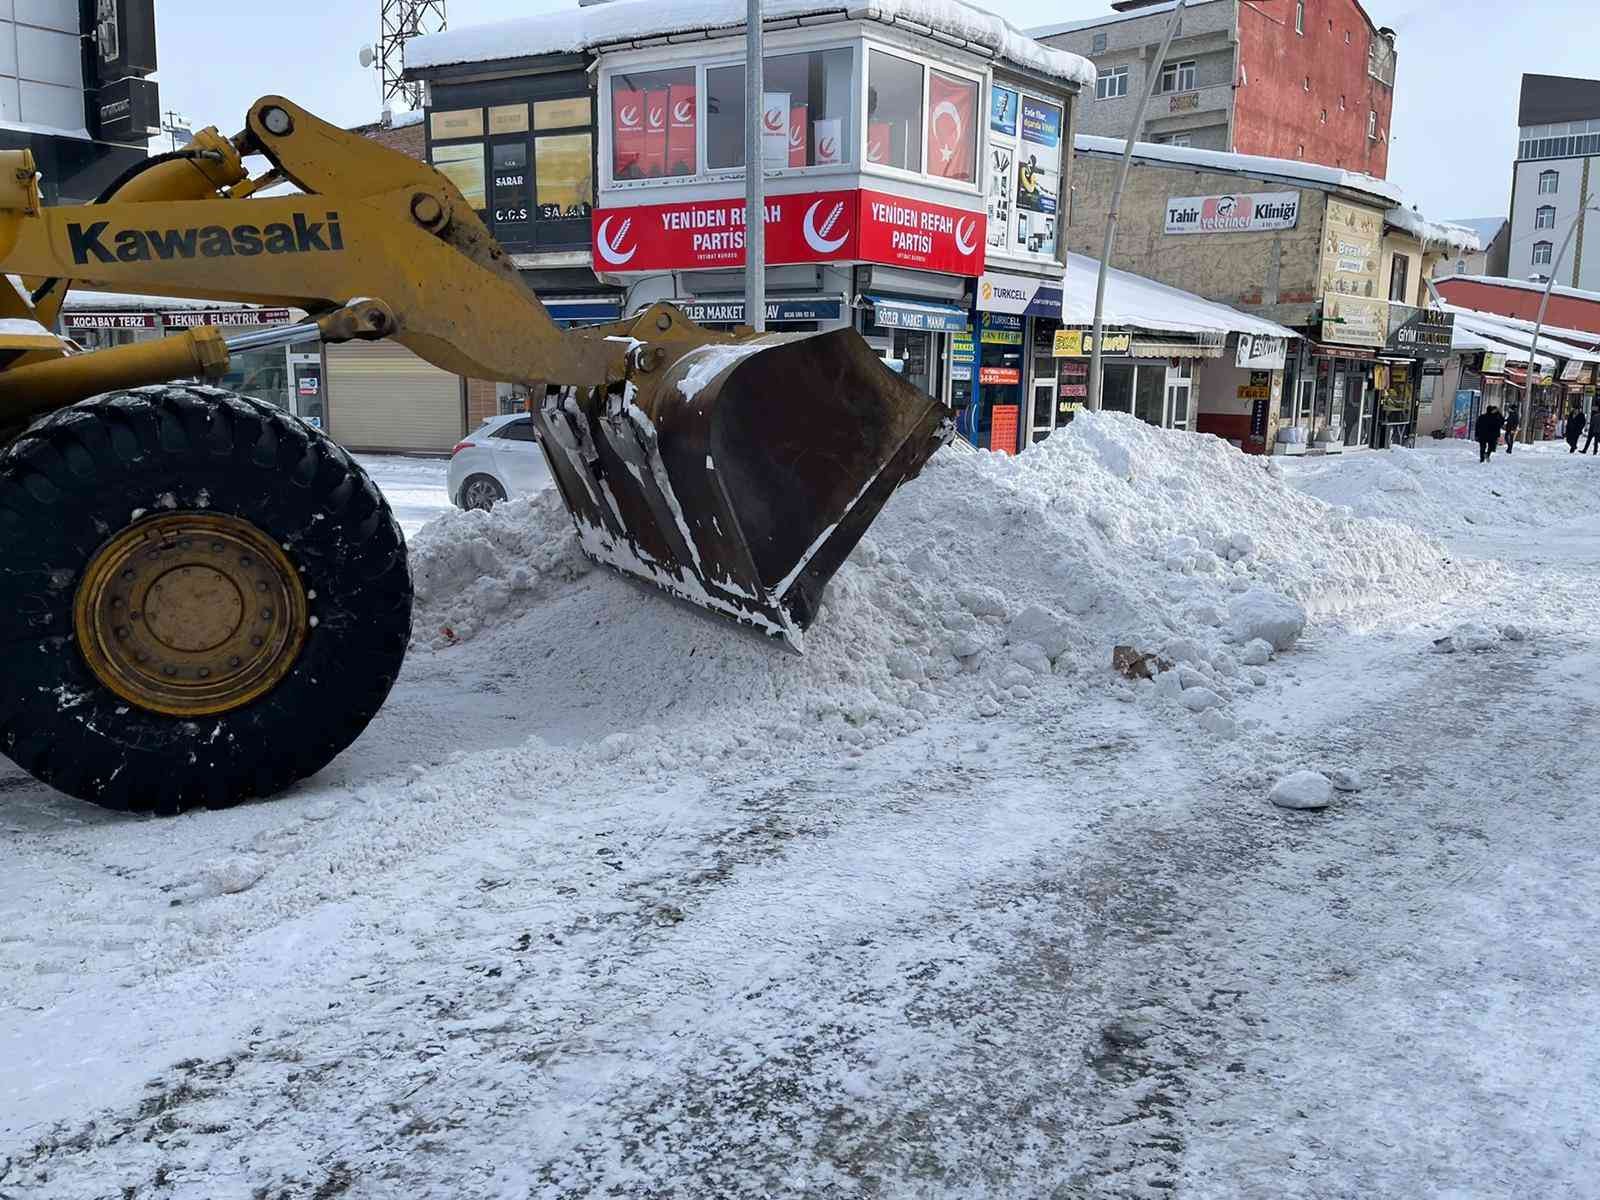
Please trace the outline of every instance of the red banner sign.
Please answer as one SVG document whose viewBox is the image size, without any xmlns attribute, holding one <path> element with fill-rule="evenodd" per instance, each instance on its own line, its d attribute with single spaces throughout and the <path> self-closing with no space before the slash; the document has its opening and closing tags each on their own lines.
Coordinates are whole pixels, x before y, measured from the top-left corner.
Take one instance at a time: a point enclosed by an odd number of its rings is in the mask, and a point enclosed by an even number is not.
<svg viewBox="0 0 1600 1200">
<path fill-rule="evenodd" d="M 671 175 L 694 174 L 696 167 L 696 89 L 693 84 L 674 84 L 669 87 L 668 133 L 667 138 L 667 173 Z"/>
<path fill-rule="evenodd" d="M 857 259 L 974 277 L 982 271 L 984 214 L 870 191 L 838 191 L 768 197 L 766 204 L 766 258 L 772 265 Z M 611 273 L 735 267 L 744 263 L 744 203 L 740 198 L 596 210 L 592 218 L 594 269 Z"/>
<path fill-rule="evenodd" d="M 613 126 L 612 133 L 614 152 L 613 175 L 617 178 L 636 178 L 642 175 L 643 160 L 645 147 L 645 93 L 637 90 L 618 90 L 613 97 Z"/>
<path fill-rule="evenodd" d="M 1020 368 L 1000 366 L 982 366 L 979 371 L 979 384 L 989 386 L 1007 386 L 1019 384 L 1021 380 Z"/>
</svg>

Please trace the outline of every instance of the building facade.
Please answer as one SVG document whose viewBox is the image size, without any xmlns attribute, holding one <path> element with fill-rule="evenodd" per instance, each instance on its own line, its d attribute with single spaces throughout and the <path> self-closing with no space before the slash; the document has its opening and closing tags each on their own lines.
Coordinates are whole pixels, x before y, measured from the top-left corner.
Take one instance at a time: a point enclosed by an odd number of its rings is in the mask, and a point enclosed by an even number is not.
<svg viewBox="0 0 1600 1200">
<path fill-rule="evenodd" d="M 115 4 L 86 0 L 8 0 L 0 5 L 0 149 L 27 149 L 33 153 L 46 204 L 89 203 L 125 169 L 145 157 L 148 138 L 161 130 L 157 83 L 145 77 L 156 70 L 154 0 L 123 0 Z"/>
<path fill-rule="evenodd" d="M 1402 204 L 1403 196 L 1393 184 L 1329 167 L 1174 147 L 1137 147 L 1120 214 L 1112 264 L 1291 328 L 1298 334 L 1276 379 L 1257 381 L 1246 396 L 1202 390 L 1194 428 L 1255 448 L 1265 436 L 1270 448 L 1288 452 L 1381 446 L 1412 435 L 1417 408 L 1435 401 L 1438 360 L 1449 353 L 1449 338 L 1426 313 L 1425 277 L 1438 257 L 1454 248 L 1477 248 L 1471 232 L 1432 223 Z M 1097 254 L 1123 143 L 1084 136 L 1077 146 L 1075 195 L 1067 233 L 1074 253 Z M 1270 430 L 1242 400 L 1256 401 L 1263 386 L 1272 388 Z"/>
<path fill-rule="evenodd" d="M 1358 0 L 1292 0 L 1263 6 L 1242 0 L 1206 0 L 1187 6 L 1165 60 L 1155 62 L 1174 5 L 1168 0 L 1121 0 L 1106 17 L 1041 27 L 1030 31 L 1044 42 L 1090 57 L 1100 72 L 1093 101 L 1086 101 L 1079 127 L 1086 133 L 1125 138 L 1140 96 L 1154 72 L 1157 86 L 1137 140 L 1314 162 L 1386 177 L 1396 58 L 1393 32 L 1374 25 Z"/>
<path fill-rule="evenodd" d="M 1094 74 L 1082 58 L 1040 46 L 990 14 L 961 4 L 920 7 L 917 23 L 826 7 L 770 21 L 765 35 L 764 94 L 754 107 L 744 94 L 744 6 L 724 3 L 684 14 L 645 3 L 614 3 L 503 24 L 507 36 L 494 46 L 455 31 L 415 42 L 410 61 L 429 85 L 429 154 L 440 169 L 471 171 L 456 183 L 479 188 L 490 225 L 543 297 L 557 294 L 549 270 L 580 270 L 615 299 L 622 317 L 667 300 L 704 325 L 730 329 L 747 322 L 744 277 L 744 114 L 753 106 L 764 122 L 766 325 L 779 332 L 855 327 L 893 369 L 958 411 L 973 442 L 1014 452 L 1031 440 L 1034 391 L 1056 393 L 1053 317 L 1060 316 L 1063 221 L 1078 91 Z M 493 189 L 528 186 L 504 160 L 494 128 L 501 108 L 532 97 L 531 195 L 517 205 Z M 562 139 L 586 137 L 587 193 L 546 197 Z M 559 101 L 580 101 L 586 124 L 540 127 Z M 573 83 L 569 97 L 550 90 L 563 75 Z"/>
<path fill-rule="evenodd" d="M 1470 229 L 1477 235 L 1480 247 L 1477 251 L 1461 250 L 1440 258 L 1434 268 L 1434 279 L 1458 275 L 1479 276 L 1505 276 L 1509 262 L 1510 222 L 1504 217 L 1458 219 L 1449 223 Z"/>
<path fill-rule="evenodd" d="M 1542 282 L 1554 275 L 1558 283 L 1581 289 L 1600 290 L 1600 252 L 1594 239 L 1600 236 L 1600 214 L 1581 212 L 1583 196 L 1600 194 L 1600 81 L 1556 76 L 1526 74 L 1522 77 L 1518 121 L 1518 152 L 1513 168 L 1507 277 Z M 1575 223 L 1570 245 L 1559 264 L 1555 260 Z"/>
</svg>

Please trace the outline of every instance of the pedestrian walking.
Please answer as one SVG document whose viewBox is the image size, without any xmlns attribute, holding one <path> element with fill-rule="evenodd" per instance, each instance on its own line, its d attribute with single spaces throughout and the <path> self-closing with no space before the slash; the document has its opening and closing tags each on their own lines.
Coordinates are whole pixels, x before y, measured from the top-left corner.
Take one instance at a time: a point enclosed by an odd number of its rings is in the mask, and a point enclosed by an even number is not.
<svg viewBox="0 0 1600 1200">
<path fill-rule="evenodd" d="M 1519 405 L 1513 404 L 1506 410 L 1503 418 L 1505 445 L 1507 454 L 1512 452 L 1520 424 L 1521 417 Z"/>
<path fill-rule="evenodd" d="M 1480 463 L 1489 461 L 1499 441 L 1503 426 L 1504 416 L 1497 406 L 1490 405 L 1478 416 L 1474 432 L 1480 447 Z"/>
<path fill-rule="evenodd" d="M 1600 412 L 1591 412 L 1586 429 L 1587 435 L 1585 443 L 1580 453 L 1594 453 L 1600 456 Z"/>
<path fill-rule="evenodd" d="M 1577 453 L 1578 442 L 1586 423 L 1585 417 L 1580 408 L 1574 406 L 1566 420 L 1564 431 L 1565 438 L 1569 445 L 1569 453 Z"/>
</svg>

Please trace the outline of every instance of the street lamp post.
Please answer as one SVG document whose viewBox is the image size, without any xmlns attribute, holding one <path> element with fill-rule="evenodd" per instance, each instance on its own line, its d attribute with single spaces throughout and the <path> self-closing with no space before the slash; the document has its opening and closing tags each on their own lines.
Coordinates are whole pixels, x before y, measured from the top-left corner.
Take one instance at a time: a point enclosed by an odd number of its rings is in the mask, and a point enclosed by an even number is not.
<svg viewBox="0 0 1600 1200">
<path fill-rule="evenodd" d="M 1127 135 L 1123 154 L 1111 200 L 1099 264 L 1094 311 L 1090 370 L 1088 384 L 1087 407 L 1094 412 L 1102 407 L 1101 380 L 1104 297 L 1120 204 L 1129 172 L 1134 146 L 1139 136 L 1147 106 L 1159 82 L 1164 62 L 1185 8 L 1186 0 L 1179 0 L 1169 20 L 1162 43 L 1151 64 L 1148 80 Z"/>
<path fill-rule="evenodd" d="M 761 0 L 747 0 L 745 164 L 746 190 L 745 239 L 746 271 L 746 323 L 757 331 L 765 331 L 764 155 L 763 129 L 764 105 L 764 75 Z"/>
</svg>

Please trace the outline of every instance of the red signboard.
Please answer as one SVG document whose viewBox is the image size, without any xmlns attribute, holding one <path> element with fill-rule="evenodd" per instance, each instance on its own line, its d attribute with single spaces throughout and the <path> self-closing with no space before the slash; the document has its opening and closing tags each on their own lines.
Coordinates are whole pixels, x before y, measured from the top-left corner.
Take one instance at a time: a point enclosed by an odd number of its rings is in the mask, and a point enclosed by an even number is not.
<svg viewBox="0 0 1600 1200">
<path fill-rule="evenodd" d="M 1015 385 L 1021 383 L 1020 368 L 1000 366 L 984 366 L 979 369 L 979 385 L 996 386 L 1006 386 Z"/>
<path fill-rule="evenodd" d="M 1015 453 L 1017 448 L 1020 412 L 1020 407 L 1016 405 L 994 405 L 991 409 L 991 423 L 989 449 L 1010 454 Z"/>
<path fill-rule="evenodd" d="M 971 276 L 981 274 L 985 216 L 953 207 L 862 190 L 768 196 L 766 204 L 766 257 L 773 264 L 858 260 Z M 596 210 L 592 227 L 595 269 L 615 273 L 741 266 L 744 260 L 744 204 L 741 198 Z"/>
<path fill-rule="evenodd" d="M 858 257 L 867 261 L 975 277 L 982 273 L 985 236 L 985 215 L 948 206 L 863 190 L 861 194 L 860 242 Z"/>
</svg>

